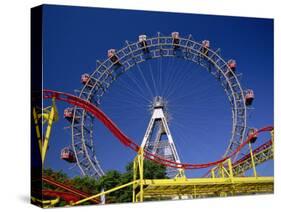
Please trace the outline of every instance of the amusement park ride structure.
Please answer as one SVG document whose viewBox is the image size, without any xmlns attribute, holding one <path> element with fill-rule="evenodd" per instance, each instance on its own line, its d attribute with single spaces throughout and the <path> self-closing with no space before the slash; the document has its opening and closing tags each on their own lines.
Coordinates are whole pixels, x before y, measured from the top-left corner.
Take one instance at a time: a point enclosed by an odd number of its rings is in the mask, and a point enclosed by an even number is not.
<svg viewBox="0 0 281 212">
<path fill-rule="evenodd" d="M 148 151 L 163 157 L 164 159 L 174 161 L 180 164 L 180 159 L 177 152 L 176 147 L 169 128 L 167 117 L 166 102 L 162 97 L 158 96 L 154 98 L 152 106 L 152 116 L 149 123 L 142 142 L 141 147 L 142 148 Z M 183 174 L 182 169 L 174 169 L 168 167 L 166 173 L 169 178 L 174 177 L 178 173 Z"/>
<path fill-rule="evenodd" d="M 133 202 L 141 202 L 152 197 L 154 199 L 197 198 L 215 196 L 225 196 L 240 195 L 262 193 L 273 193 L 273 177 L 262 177 L 257 175 L 256 170 L 253 176 L 239 176 L 250 168 L 247 166 L 250 157 L 252 168 L 266 160 L 273 159 L 273 127 L 268 127 L 257 130 L 251 135 L 232 153 L 235 154 L 247 145 L 261 133 L 271 131 L 271 140 L 253 151 L 250 149 L 249 157 L 246 155 L 235 163 L 232 163 L 230 156 L 214 162 L 203 164 L 185 164 L 167 160 L 159 156 L 146 151 L 135 143 L 122 132 L 102 111 L 92 104 L 75 96 L 50 90 L 44 90 L 44 96 L 45 100 L 49 98 L 67 102 L 74 105 L 81 107 L 91 113 L 105 125 L 113 135 L 117 137 L 121 143 L 137 152 L 137 156 L 134 161 L 134 176 L 132 182 L 125 184 L 75 202 L 70 202 L 71 205 L 77 205 L 97 198 L 112 192 L 129 186 L 133 186 Z M 188 178 L 183 175 L 176 175 L 175 178 L 167 179 L 143 179 L 143 165 L 144 157 L 172 168 L 193 169 L 211 167 L 216 166 L 210 171 L 211 177 L 195 178 Z M 242 168 L 244 172 L 234 172 L 236 166 L 244 167 L 246 163 L 246 168 Z M 255 158 L 263 158 L 256 165 Z M 270 154 L 265 154 L 266 151 Z M 51 201 L 54 203 L 57 201 Z"/>
<path fill-rule="evenodd" d="M 244 141 L 247 130 L 247 111 L 248 107 L 247 102 L 251 103 L 250 99 L 253 100 L 253 96 L 247 95 L 248 90 L 244 91 L 239 81 L 239 75 L 236 70 L 236 61 L 232 59 L 226 62 L 220 55 L 220 49 L 212 50 L 210 41 L 206 40 L 200 42 L 196 42 L 191 35 L 181 38 L 179 32 L 173 32 L 170 36 L 166 36 L 159 33 L 154 37 L 149 37 L 145 35 L 140 35 L 138 41 L 131 43 L 127 40 L 124 47 L 118 50 L 114 49 L 108 50 L 107 59 L 102 62 L 98 60 L 96 69 L 90 74 L 87 73 L 82 75 L 81 80 L 83 87 L 79 91 L 79 97 L 98 106 L 101 104 L 103 96 L 115 81 L 121 76 L 134 67 L 139 68 L 139 65 L 148 61 L 163 58 L 174 58 L 185 62 L 189 61 L 193 63 L 197 64 L 207 70 L 219 83 L 222 87 L 230 103 L 232 110 L 232 126 L 231 135 L 228 147 L 224 154 L 224 157 L 230 154 Z M 94 150 L 93 131 L 94 118 L 84 110 L 78 107 L 73 107 L 73 115 L 71 123 L 72 135 L 72 148 L 75 154 L 77 164 L 83 175 L 92 176 L 98 178 L 103 174 Z M 234 159 L 239 155 L 233 155 Z"/>
<path fill-rule="evenodd" d="M 273 159 L 273 127 L 266 127 L 259 130 L 247 128 L 247 110 L 254 100 L 254 94 L 252 90 L 243 90 L 239 82 L 236 70 L 236 60 L 225 62 L 219 54 L 220 50 L 211 50 L 210 41 L 205 40 L 200 43 L 193 40 L 191 34 L 187 38 L 180 37 L 178 32 L 174 32 L 169 36 L 162 36 L 159 32 L 156 37 L 149 38 L 145 35 L 140 35 L 138 41 L 134 43 L 126 42 L 126 46 L 120 50 L 110 49 L 108 53 L 108 58 L 103 62 L 98 61 L 96 70 L 91 74 L 83 74 L 81 80 L 83 87 L 78 96 L 50 90 L 43 90 L 43 99 L 52 99 L 53 103 L 51 107 L 41 110 L 33 108 L 33 115 L 43 164 L 48 146 L 52 124 L 58 118 L 55 101 L 63 101 L 75 106 L 64 111 L 64 116 L 71 123 L 72 135 L 72 147 L 62 150 L 62 159 L 72 163 L 76 163 L 80 169 L 82 174 L 98 178 L 104 174 L 95 154 L 93 140 L 93 120 L 97 119 L 125 146 L 137 152 L 133 167 L 134 173 L 132 181 L 128 183 L 92 196 L 82 196 L 84 199 L 69 203 L 74 206 L 87 201 L 92 200 L 125 187 L 132 186 L 133 192 L 132 202 L 141 202 L 149 198 L 158 199 L 197 198 L 215 196 L 227 196 L 273 192 L 273 177 L 262 177 L 257 174 L 256 166 L 268 160 Z M 227 150 L 221 159 L 210 163 L 198 164 L 181 163 L 169 127 L 165 100 L 161 96 L 155 97 L 152 107 L 152 116 L 142 142 L 141 147 L 119 129 L 115 123 L 99 109 L 103 94 L 117 78 L 131 68 L 147 60 L 160 58 L 161 57 L 174 57 L 184 60 L 189 60 L 203 67 L 218 80 L 225 92 L 232 108 L 232 134 Z M 166 166 L 169 179 L 144 179 L 143 172 L 143 162 L 145 158 Z M 201 178 L 187 178 L 183 170 L 210 168 L 209 172 Z M 252 151 L 252 145 L 261 133 L 271 131 L 271 139 Z M 40 125 L 43 125 L 48 122 L 44 139 L 40 133 Z M 244 176 L 245 171 L 253 169 L 253 176 Z M 248 153 L 244 150 L 248 145 Z"/>
</svg>

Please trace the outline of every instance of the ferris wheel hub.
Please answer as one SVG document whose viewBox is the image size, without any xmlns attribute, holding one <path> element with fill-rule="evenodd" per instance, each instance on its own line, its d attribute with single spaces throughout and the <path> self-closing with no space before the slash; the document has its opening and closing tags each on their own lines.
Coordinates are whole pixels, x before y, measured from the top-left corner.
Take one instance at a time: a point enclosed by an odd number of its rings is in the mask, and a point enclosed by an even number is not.
<svg viewBox="0 0 281 212">
<path fill-rule="evenodd" d="M 160 96 L 156 96 L 155 98 L 154 96 L 153 105 L 153 109 L 160 108 L 165 109 L 167 104 L 167 102 L 164 98 Z"/>
</svg>

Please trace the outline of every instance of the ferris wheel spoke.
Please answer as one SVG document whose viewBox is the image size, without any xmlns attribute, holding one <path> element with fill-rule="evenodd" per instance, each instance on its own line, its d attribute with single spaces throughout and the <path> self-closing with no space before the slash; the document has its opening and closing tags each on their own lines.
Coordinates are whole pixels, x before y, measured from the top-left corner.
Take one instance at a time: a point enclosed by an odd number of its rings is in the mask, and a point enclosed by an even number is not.
<svg viewBox="0 0 281 212">
<path fill-rule="evenodd" d="M 153 93 L 148 83 L 143 74 L 143 72 L 138 63 L 137 65 L 136 65 L 143 81 L 146 88 L 150 94 L 151 96 L 152 99 L 153 97 Z"/>
<path fill-rule="evenodd" d="M 122 87 L 124 87 L 130 91 L 131 91 L 131 92 L 134 96 L 134 93 L 137 93 L 137 95 L 143 98 L 147 101 L 149 101 L 148 98 L 146 98 L 142 88 L 142 86 L 140 86 L 136 79 L 135 79 L 131 76 L 130 75 L 130 74 L 125 75 L 128 76 L 131 80 L 137 87 L 139 92 L 136 92 L 136 90 L 133 90 L 128 87 L 130 86 L 125 87 L 124 85 L 125 85 L 129 84 L 127 83 L 123 80 L 120 77 L 120 81 L 124 83 L 122 84 L 119 83 L 118 85 Z"/>
<path fill-rule="evenodd" d="M 150 74 L 153 84 L 154 91 L 154 95 L 155 97 L 158 93 L 158 92 L 155 80 L 153 74 L 152 66 L 151 66 L 150 62 L 148 62 Z"/>
</svg>

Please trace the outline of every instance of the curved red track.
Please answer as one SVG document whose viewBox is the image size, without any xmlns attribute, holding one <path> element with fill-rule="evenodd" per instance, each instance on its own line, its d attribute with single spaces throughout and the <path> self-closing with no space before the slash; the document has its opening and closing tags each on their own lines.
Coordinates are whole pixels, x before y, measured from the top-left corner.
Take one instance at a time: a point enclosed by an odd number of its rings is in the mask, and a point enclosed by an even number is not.
<svg viewBox="0 0 281 212">
<path fill-rule="evenodd" d="M 268 148 L 273 145 L 271 138 L 270 140 L 257 147 L 257 148 L 252 151 L 253 155 L 254 155 Z M 249 153 L 245 155 L 238 160 L 233 163 L 232 162 L 232 167 L 234 167 L 240 164 L 241 164 L 245 161 L 251 157 L 251 154 Z M 206 177 L 210 174 L 211 170 L 209 170 L 201 177 Z"/>
<path fill-rule="evenodd" d="M 62 198 L 66 201 L 77 201 L 82 198 L 86 198 L 90 196 L 90 195 L 72 187 L 67 185 L 64 183 L 60 183 L 49 177 L 44 177 L 43 175 L 42 180 L 45 182 L 51 185 L 55 186 L 64 190 L 68 192 L 57 191 L 49 190 L 43 190 L 42 193 L 47 196 L 55 197 L 58 196 Z M 99 199 L 91 199 L 91 201 L 97 204 L 98 203 L 100 203 Z"/>
<path fill-rule="evenodd" d="M 272 147 L 272 140 L 270 140 L 265 143 L 261 145 L 252 151 L 253 155 L 254 155 L 270 147 L 271 145 Z M 249 152 L 248 154 L 239 159 L 240 160 L 234 161 L 236 162 L 231 165 L 234 166 L 235 166 L 243 162 L 251 157 L 251 155 Z"/>
<path fill-rule="evenodd" d="M 125 146 L 130 148 L 135 151 L 138 152 L 141 147 L 137 144 L 119 129 L 117 125 L 102 111 L 97 107 L 91 103 L 73 95 L 61 92 L 50 90 L 43 90 L 43 99 L 54 98 L 57 100 L 63 101 L 68 103 L 79 107 L 85 110 L 90 113 L 103 123 L 106 128 Z M 251 139 L 251 138 L 259 133 L 273 130 L 273 126 L 269 126 L 264 128 L 260 129 L 256 132 L 244 142 L 234 151 L 226 157 L 216 161 L 207 163 L 197 164 L 183 163 L 179 163 L 165 159 L 157 155 L 151 153 L 147 151 L 144 151 L 144 157 L 151 160 L 168 167 L 176 168 L 191 169 L 196 169 L 205 168 L 217 165 L 230 158 L 240 151 Z"/>
</svg>

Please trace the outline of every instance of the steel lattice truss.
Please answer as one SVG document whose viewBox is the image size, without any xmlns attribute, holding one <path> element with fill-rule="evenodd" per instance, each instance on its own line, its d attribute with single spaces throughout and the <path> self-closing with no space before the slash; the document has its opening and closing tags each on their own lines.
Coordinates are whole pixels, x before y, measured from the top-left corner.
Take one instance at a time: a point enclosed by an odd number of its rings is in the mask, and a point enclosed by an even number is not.
<svg viewBox="0 0 281 212">
<path fill-rule="evenodd" d="M 147 187 L 143 190 L 145 199 L 158 198 L 162 199 L 169 198 L 178 198 L 180 197 L 186 199 L 199 198 L 210 197 L 227 196 L 244 195 L 273 193 L 273 177 L 262 177 L 258 178 L 252 177 L 236 177 L 231 179 L 225 178 L 218 178 L 210 179 L 206 178 L 188 179 L 177 180 L 171 181 L 170 179 L 166 180 L 144 180 L 144 183 Z M 139 195 L 137 194 L 137 200 Z"/>
<path fill-rule="evenodd" d="M 256 166 L 265 162 L 273 159 L 274 152 L 273 149 L 272 141 L 271 140 L 266 143 L 265 143 L 253 151 L 253 154 L 255 165 Z M 234 163 L 233 166 L 233 175 L 237 176 L 242 175 L 248 170 L 253 168 L 253 165 L 251 159 L 250 154 L 247 154 L 239 160 Z"/>
<path fill-rule="evenodd" d="M 159 96 L 154 98 L 152 116 L 149 123 L 142 142 L 141 146 L 143 149 L 158 155 L 168 160 L 174 161 L 180 164 L 180 159 L 175 145 L 173 139 L 171 132 L 169 128 L 168 122 L 166 113 L 167 114 L 165 102 L 162 97 Z M 180 170 L 175 169 L 167 167 L 166 170 L 166 175 L 171 178 L 176 176 Z M 166 137 L 163 139 L 164 135 Z"/>
<path fill-rule="evenodd" d="M 146 40 L 146 46 L 141 45 L 139 42 L 129 43 L 127 40 L 125 46 L 119 50 L 116 50 L 117 62 L 112 62 L 109 58 L 102 62 L 98 61 L 96 69 L 91 73 L 90 78 L 80 91 L 79 97 L 92 103 L 99 106 L 103 95 L 114 81 L 121 75 L 133 67 L 145 61 L 162 57 L 174 57 L 179 59 L 191 61 L 205 68 L 211 74 L 215 77 L 222 86 L 229 100 L 232 110 L 232 130 L 229 144 L 224 156 L 231 154 L 242 142 L 245 136 L 247 119 L 247 108 L 245 104 L 244 92 L 236 75 L 231 69 L 226 62 L 220 55 L 218 50 L 208 49 L 208 53 L 204 53 L 202 44 L 193 40 L 191 36 L 185 37 L 180 37 L 176 49 L 171 36 L 164 36 L 159 33 L 156 37 L 151 37 Z M 83 174 L 96 177 L 102 176 L 103 172 L 95 155 L 93 140 L 93 117 L 84 110 L 76 106 L 74 111 L 74 115 L 72 123 L 72 146 L 77 160 L 77 164 L 81 170 Z"/>
<path fill-rule="evenodd" d="M 246 172 L 247 171 L 253 168 L 253 162 L 255 167 L 269 160 L 273 160 L 274 156 L 274 147 L 272 140 L 269 140 L 269 141 L 261 145 L 254 150 L 252 151 L 253 155 L 253 160 L 252 162 L 251 153 L 246 154 L 244 155 L 232 164 L 232 168 L 233 176 L 244 176 Z M 213 169 L 214 171 L 214 175 L 216 176 L 220 176 L 220 167 L 218 166 Z M 206 175 L 203 176 L 207 177 L 212 177 L 211 173 L 211 169 Z"/>
</svg>

